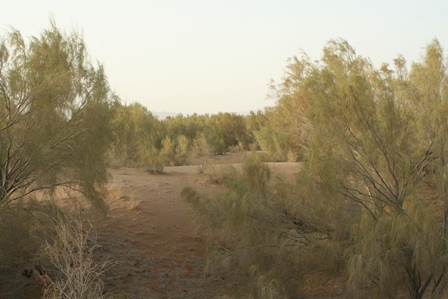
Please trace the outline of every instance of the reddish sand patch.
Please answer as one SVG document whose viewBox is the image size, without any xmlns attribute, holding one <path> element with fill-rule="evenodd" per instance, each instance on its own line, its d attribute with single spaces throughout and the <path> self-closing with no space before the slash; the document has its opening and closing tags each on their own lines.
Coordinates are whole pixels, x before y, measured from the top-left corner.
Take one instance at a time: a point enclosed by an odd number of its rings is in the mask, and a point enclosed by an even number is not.
<svg viewBox="0 0 448 299">
<path fill-rule="evenodd" d="M 132 298 L 204 298 L 224 294 L 227 286 L 222 277 L 205 276 L 203 271 L 204 261 L 204 239 L 193 230 L 186 204 L 180 198 L 181 190 L 186 186 L 191 186 L 205 192 L 213 191 L 219 187 L 207 184 L 207 177 L 198 173 L 198 166 L 172 168 L 167 166 L 164 174 L 154 175 L 141 170 L 127 168 L 112 170 L 111 195 L 108 201 L 111 209 L 108 218 L 99 228 L 99 242 L 103 245 L 104 254 L 110 257 L 114 264 L 105 277 L 106 292 L 126 295 Z"/>
<path fill-rule="evenodd" d="M 203 193 L 210 195 L 222 190 L 222 186 L 213 183 L 208 175 L 200 174 L 198 166 L 182 166 L 180 167 L 166 167 L 163 174 L 151 174 L 143 170 L 128 168 L 110 170 L 112 177 L 108 202 L 111 209 L 107 220 L 99 227 L 99 242 L 102 246 L 104 255 L 109 257 L 114 264 L 104 279 L 107 293 L 127 295 L 132 298 L 214 298 L 223 297 L 239 283 L 227 273 L 204 274 L 205 239 L 193 228 L 186 203 L 181 200 L 180 193 L 184 187 L 190 186 Z M 273 168 L 287 175 L 298 171 L 298 163 L 273 164 Z"/>
</svg>

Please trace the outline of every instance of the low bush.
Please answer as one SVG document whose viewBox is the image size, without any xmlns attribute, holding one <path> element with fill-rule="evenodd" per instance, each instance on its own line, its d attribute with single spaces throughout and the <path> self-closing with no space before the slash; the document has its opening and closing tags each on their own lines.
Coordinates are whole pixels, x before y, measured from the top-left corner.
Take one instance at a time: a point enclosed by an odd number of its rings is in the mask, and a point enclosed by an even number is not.
<svg viewBox="0 0 448 299">
<path fill-rule="evenodd" d="M 44 298 L 58 299 L 63 298 L 69 299 L 106 298 L 103 294 L 103 283 L 101 277 L 110 265 L 109 260 L 96 261 L 94 252 L 100 248 L 92 232 L 93 226 L 89 221 L 77 219 L 70 221 L 60 219 L 55 227 L 53 237 L 45 242 L 41 249 L 41 258 L 47 261 L 49 268 L 47 278 L 48 282 L 44 294 Z"/>
<path fill-rule="evenodd" d="M 72 219 L 57 204 L 42 200 L 34 200 L 0 209 L 0 298 L 49 298 L 54 299 L 71 298 L 104 298 L 101 276 L 110 264 L 107 260 L 99 260 L 95 252 L 100 248 L 93 233 L 93 226 L 88 220 Z"/>
<path fill-rule="evenodd" d="M 207 198 L 191 188 L 185 188 L 182 192 L 182 196 L 189 204 L 192 209 L 195 221 L 206 233 L 208 244 L 207 270 L 212 271 L 225 269 L 234 273 L 251 289 L 251 295 L 260 298 L 297 297 L 301 277 L 316 270 L 337 271 L 341 263 L 341 257 L 329 232 L 313 224 L 315 219 L 303 218 L 294 195 L 295 186 L 286 182 L 281 177 L 274 177 L 260 155 L 255 154 L 247 157 L 241 173 L 235 172 L 224 181 L 228 191 L 213 198 Z"/>
</svg>

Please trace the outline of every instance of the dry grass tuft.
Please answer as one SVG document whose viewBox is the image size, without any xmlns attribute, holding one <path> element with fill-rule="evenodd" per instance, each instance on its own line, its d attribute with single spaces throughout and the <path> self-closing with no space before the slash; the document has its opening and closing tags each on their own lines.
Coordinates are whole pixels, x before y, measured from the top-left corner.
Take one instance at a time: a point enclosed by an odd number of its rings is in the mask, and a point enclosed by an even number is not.
<svg viewBox="0 0 448 299">
<path fill-rule="evenodd" d="M 69 222 L 63 220 L 59 220 L 54 230 L 54 236 L 49 240 L 45 242 L 41 249 L 41 255 L 43 259 L 48 261 L 50 265 L 49 269 L 52 269 L 50 273 L 44 274 L 44 278 L 47 282 L 47 286 L 44 293 L 44 298 L 49 298 L 53 299 L 60 298 L 72 299 L 91 298 L 105 298 L 103 291 L 103 284 L 101 277 L 110 265 L 109 260 L 95 261 L 95 251 L 100 248 L 92 232 L 93 227 L 89 221 L 77 219 Z"/>
</svg>

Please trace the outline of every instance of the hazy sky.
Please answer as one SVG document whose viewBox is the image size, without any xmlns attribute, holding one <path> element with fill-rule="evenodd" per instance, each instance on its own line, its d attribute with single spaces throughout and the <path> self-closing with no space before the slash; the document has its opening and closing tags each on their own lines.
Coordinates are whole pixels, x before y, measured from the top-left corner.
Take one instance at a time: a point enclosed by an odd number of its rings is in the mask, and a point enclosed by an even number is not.
<svg viewBox="0 0 448 299">
<path fill-rule="evenodd" d="M 273 0 L 269 1 L 229 0 L 163 0 L 129 1 L 99 0 L 51 0 L 32 1 L 18 0 L 10 1 L 0 0 L 4 2 L 0 11 L 0 29 L 3 36 L 11 25 L 20 30 L 25 37 L 39 34 L 41 30 L 48 27 L 50 13 L 54 15 L 57 25 L 67 31 L 76 28 L 83 31 L 90 55 L 104 65 L 112 88 L 126 103 L 138 101 L 153 111 L 166 111 L 188 114 L 194 113 L 241 112 L 260 109 L 274 104 L 272 100 L 267 100 L 268 84 L 271 79 L 279 81 L 283 73 L 287 58 L 297 54 L 302 48 L 312 59 L 319 59 L 323 47 L 327 41 L 340 37 L 346 39 L 362 56 L 369 57 L 377 66 L 382 62 L 390 62 L 400 53 L 409 61 L 419 60 L 426 44 L 437 37 L 444 47 L 448 47 L 448 1 L 436 0 L 415 1 L 409 0 L 344 1 L 336 0 Z"/>
</svg>

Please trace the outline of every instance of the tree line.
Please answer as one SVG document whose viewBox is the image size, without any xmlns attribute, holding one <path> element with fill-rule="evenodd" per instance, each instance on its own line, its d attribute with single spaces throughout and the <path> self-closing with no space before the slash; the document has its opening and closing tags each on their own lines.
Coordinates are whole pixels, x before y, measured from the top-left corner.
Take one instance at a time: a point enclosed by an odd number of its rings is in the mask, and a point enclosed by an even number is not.
<svg viewBox="0 0 448 299">
<path fill-rule="evenodd" d="M 189 164 L 199 157 L 224 154 L 229 151 L 247 151 L 258 147 L 251 127 L 258 116 L 254 113 L 248 116 L 238 115 L 234 113 L 220 113 L 212 115 L 205 114 L 201 115 L 195 114 L 185 116 L 181 114 L 161 120 L 156 117 L 145 107 L 138 103 L 127 105 L 117 103 L 114 109 L 114 115 L 111 128 L 113 136 L 110 154 L 111 161 L 117 165 L 138 166 L 147 168 L 159 172 L 163 171 L 163 167 L 169 165 L 175 166 Z"/>
</svg>

